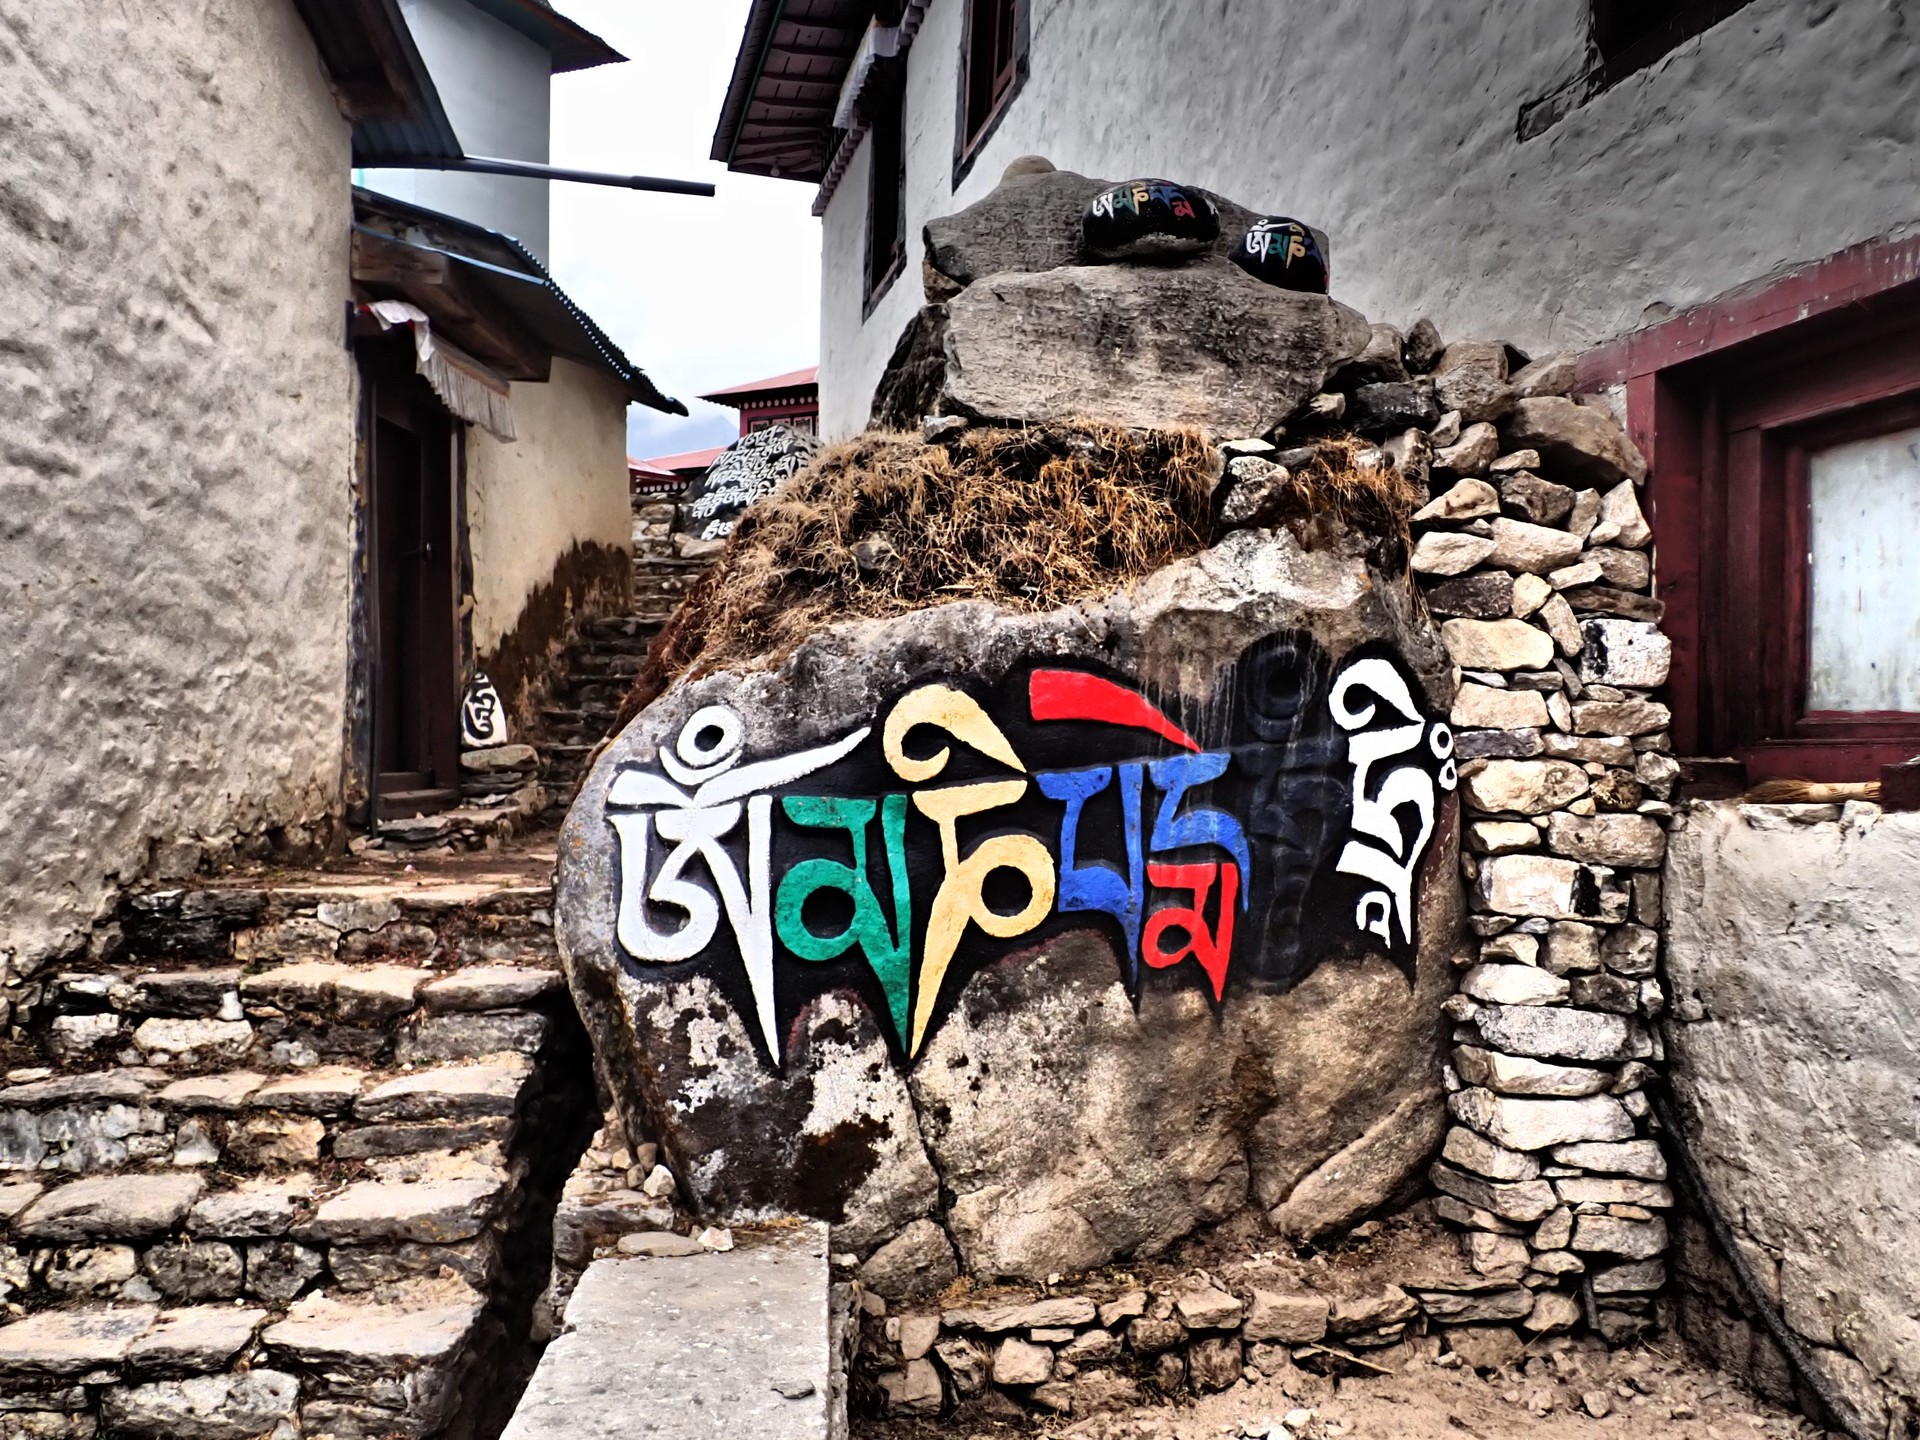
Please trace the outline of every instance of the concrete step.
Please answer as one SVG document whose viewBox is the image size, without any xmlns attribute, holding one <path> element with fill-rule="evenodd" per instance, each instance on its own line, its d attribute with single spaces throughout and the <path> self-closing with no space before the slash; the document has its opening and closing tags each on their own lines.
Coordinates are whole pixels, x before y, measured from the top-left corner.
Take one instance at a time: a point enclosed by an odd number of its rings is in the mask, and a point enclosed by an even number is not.
<svg viewBox="0 0 1920 1440">
<path fill-rule="evenodd" d="M 822 1440 L 845 1431 L 844 1377 L 837 1372 L 830 1335 L 830 1285 L 825 1224 L 736 1231 L 737 1248 L 720 1254 L 600 1259 L 589 1265 L 567 1305 L 564 1330 L 548 1347 L 501 1440 L 614 1440 L 647 1434 L 677 1440 Z"/>
</svg>

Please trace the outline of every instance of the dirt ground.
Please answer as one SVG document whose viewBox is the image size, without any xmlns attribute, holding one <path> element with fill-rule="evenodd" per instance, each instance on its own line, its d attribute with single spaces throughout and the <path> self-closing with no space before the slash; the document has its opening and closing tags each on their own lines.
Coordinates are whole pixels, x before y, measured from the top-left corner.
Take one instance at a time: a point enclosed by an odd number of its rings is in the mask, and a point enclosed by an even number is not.
<svg viewBox="0 0 1920 1440">
<path fill-rule="evenodd" d="M 1536 1348 L 1550 1351 L 1480 1375 L 1429 1339 L 1411 1341 L 1367 1357 L 1395 1374 L 1328 1378 L 1297 1369 L 1183 1404 L 1161 1404 L 1086 1418 L 1036 1422 L 964 1411 L 943 1421 L 855 1423 L 860 1440 L 931 1440 L 934 1436 L 1002 1440 L 1021 1434 L 1088 1440 L 1258 1440 L 1601 1440 L 1749 1440 L 1753 1437 L 1821 1437 L 1822 1427 L 1747 1393 L 1726 1376 L 1689 1358 L 1677 1341 L 1658 1340 L 1616 1352 L 1570 1340 Z"/>
</svg>

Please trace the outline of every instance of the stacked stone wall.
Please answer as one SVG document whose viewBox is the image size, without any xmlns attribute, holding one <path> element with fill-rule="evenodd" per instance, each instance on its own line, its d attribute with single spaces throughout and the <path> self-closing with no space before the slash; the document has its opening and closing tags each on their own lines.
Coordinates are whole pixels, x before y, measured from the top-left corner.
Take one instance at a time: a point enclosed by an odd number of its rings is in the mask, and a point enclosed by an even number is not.
<svg viewBox="0 0 1920 1440">
<path fill-rule="evenodd" d="M 0 1108 L 0 1436 L 56 1440 L 94 1436 L 369 1436 L 492 1433 L 532 1359 L 522 1349 L 545 1264 L 554 1193 L 596 1116 L 585 1044 L 556 971 L 546 885 L 430 887 L 401 883 L 136 894 L 85 958 L 19 993 Z"/>
</svg>

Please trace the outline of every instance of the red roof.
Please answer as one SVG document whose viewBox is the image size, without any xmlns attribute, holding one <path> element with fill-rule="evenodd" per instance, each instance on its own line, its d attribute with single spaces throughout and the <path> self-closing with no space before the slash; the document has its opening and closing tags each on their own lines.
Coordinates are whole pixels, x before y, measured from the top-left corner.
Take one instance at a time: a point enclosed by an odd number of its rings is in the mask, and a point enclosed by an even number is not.
<svg viewBox="0 0 1920 1440">
<path fill-rule="evenodd" d="M 629 458 L 630 471 L 661 478 L 675 477 L 682 472 L 695 469 L 704 470 L 728 447 L 722 446 L 641 460 Z"/>
<path fill-rule="evenodd" d="M 698 398 L 717 403 L 727 404 L 759 394 L 811 387 L 817 387 L 818 367 L 814 366 L 765 379 L 733 386 L 705 394 Z"/>
</svg>

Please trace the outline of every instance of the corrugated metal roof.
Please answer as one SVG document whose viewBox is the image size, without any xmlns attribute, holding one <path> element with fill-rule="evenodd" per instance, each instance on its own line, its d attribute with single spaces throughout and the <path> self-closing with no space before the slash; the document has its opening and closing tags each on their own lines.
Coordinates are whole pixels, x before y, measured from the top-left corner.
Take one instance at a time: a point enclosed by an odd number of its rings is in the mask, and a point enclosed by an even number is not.
<svg viewBox="0 0 1920 1440">
<path fill-rule="evenodd" d="M 459 267 L 462 277 L 517 319 L 550 352 L 600 368 L 625 384 L 633 401 L 671 414 L 688 415 L 685 404 L 663 394 L 620 348 L 554 281 L 540 261 L 520 241 L 466 221 L 357 187 L 354 192 L 356 220 L 379 217 L 413 230 L 399 237 L 419 249 L 435 251 Z"/>
</svg>

